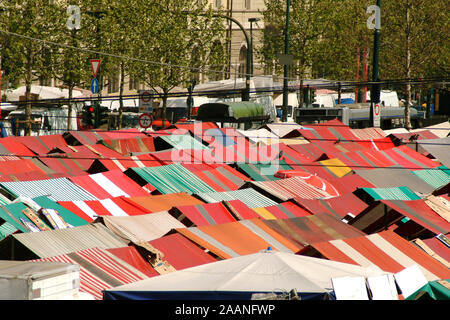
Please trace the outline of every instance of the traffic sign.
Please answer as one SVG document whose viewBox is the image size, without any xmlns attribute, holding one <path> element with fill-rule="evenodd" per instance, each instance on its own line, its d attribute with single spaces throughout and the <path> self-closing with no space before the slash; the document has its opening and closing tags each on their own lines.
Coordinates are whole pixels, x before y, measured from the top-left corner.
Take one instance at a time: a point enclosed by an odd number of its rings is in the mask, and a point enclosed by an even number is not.
<svg viewBox="0 0 450 320">
<path fill-rule="evenodd" d="M 92 69 L 94 79 L 95 78 L 96 78 L 98 73 L 101 61 L 100 59 L 91 59 L 90 61 Z"/>
<path fill-rule="evenodd" d="M 144 112 L 150 112 L 151 114 L 153 107 L 153 92 L 149 90 L 140 90 L 138 91 L 139 95 L 139 111 Z"/>
<path fill-rule="evenodd" d="M 380 114 L 381 112 L 380 105 L 378 104 L 374 104 L 373 109 L 373 126 L 376 127 L 380 127 L 380 122 L 381 118 Z"/>
<path fill-rule="evenodd" d="M 140 115 L 138 119 L 139 124 L 142 128 L 146 128 L 145 129 L 150 127 L 152 123 L 152 116 L 150 114 L 144 113 Z"/>
<path fill-rule="evenodd" d="M 97 94 L 99 90 L 99 82 L 95 77 L 93 80 L 92 78 L 90 89 L 91 87 L 91 91 L 93 94 Z"/>
<path fill-rule="evenodd" d="M 380 106 L 377 104 L 376 103 L 374 109 L 375 115 L 379 116 L 377 115 L 380 115 Z"/>
</svg>

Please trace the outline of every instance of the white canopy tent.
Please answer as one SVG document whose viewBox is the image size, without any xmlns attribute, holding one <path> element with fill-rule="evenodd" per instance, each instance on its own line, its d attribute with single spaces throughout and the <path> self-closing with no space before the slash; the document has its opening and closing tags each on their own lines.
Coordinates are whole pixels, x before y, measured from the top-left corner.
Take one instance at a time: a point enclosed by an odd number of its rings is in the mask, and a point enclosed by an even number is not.
<svg viewBox="0 0 450 320">
<path fill-rule="evenodd" d="M 348 276 L 371 276 L 385 274 L 382 270 L 375 266 L 369 268 L 322 259 L 269 250 L 257 253 L 241 256 L 190 268 L 109 289 L 104 292 L 104 300 L 125 299 L 139 300 L 182 299 L 204 299 L 208 300 L 237 299 L 250 300 L 253 294 L 262 293 L 285 293 L 295 289 L 301 299 L 322 299 L 334 290 L 330 278 Z"/>
</svg>

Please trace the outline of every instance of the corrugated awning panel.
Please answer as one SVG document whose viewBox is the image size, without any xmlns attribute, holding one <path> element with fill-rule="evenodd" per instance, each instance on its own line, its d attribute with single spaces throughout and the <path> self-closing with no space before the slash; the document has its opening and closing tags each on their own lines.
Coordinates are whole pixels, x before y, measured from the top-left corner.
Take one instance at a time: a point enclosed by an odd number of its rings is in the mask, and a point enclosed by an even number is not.
<svg viewBox="0 0 450 320">
<path fill-rule="evenodd" d="M 417 200 L 422 199 L 409 188 L 405 186 L 401 187 L 383 188 L 362 188 L 365 192 L 371 196 L 375 200 Z"/>
<path fill-rule="evenodd" d="M 310 215 L 311 213 L 305 210 L 291 202 L 285 202 L 277 205 L 260 208 L 253 208 L 262 218 L 267 219 L 285 219 Z"/>
<path fill-rule="evenodd" d="M 55 201 L 93 200 L 96 200 L 97 198 L 85 190 L 73 183 L 68 178 L 57 178 L 53 179 L 15 182 L 2 182 L 0 185 L 15 196 L 25 196 L 31 198 L 42 196 L 46 196 Z"/>
<path fill-rule="evenodd" d="M 153 186 L 160 192 L 164 194 L 183 192 L 190 193 L 210 192 L 214 190 L 191 172 L 178 163 L 174 163 L 174 164 L 156 167 L 132 168 L 136 173 Z"/>
<path fill-rule="evenodd" d="M 437 189 L 438 189 L 450 183 L 450 178 L 449 169 L 445 167 L 437 167 L 439 168 L 410 171 L 428 184 L 432 186 Z"/>
<path fill-rule="evenodd" d="M 98 248 L 90 248 L 92 249 L 83 250 L 63 255 L 59 255 L 52 257 L 45 258 L 32 261 L 56 261 L 77 264 L 80 266 L 80 291 L 91 294 L 97 300 L 102 300 L 102 291 L 113 287 L 138 281 L 143 280 L 148 278 L 148 276 L 136 268 L 106 250 Z"/>
<path fill-rule="evenodd" d="M 244 203 L 240 200 L 232 200 L 228 201 L 223 202 L 228 209 L 234 216 L 238 218 L 238 220 L 243 220 L 247 219 L 258 218 L 260 217 L 258 213 L 253 209 L 249 207 Z"/>
<path fill-rule="evenodd" d="M 310 244 L 318 242 L 327 241 L 335 239 L 342 239 L 361 236 L 365 234 L 352 226 L 346 224 L 340 220 L 333 217 L 327 213 L 318 214 L 286 219 L 268 220 L 261 220 L 260 224 L 263 223 L 299 246 L 304 247 Z"/>
<path fill-rule="evenodd" d="M 15 136 L 11 136 L 9 137 L 0 138 L 0 154 L 6 155 L 7 154 L 15 155 L 24 157 L 33 156 L 36 154 L 33 152 L 22 143 L 17 140 Z"/>
<path fill-rule="evenodd" d="M 255 181 L 249 182 L 254 186 L 263 190 L 278 198 L 282 201 L 286 201 L 293 198 L 298 197 L 306 198 L 311 199 L 316 199 L 320 198 L 329 197 L 330 195 L 324 191 L 307 184 L 304 180 L 299 177 L 294 177 L 272 181 Z"/>
<path fill-rule="evenodd" d="M 102 220 L 105 225 L 113 232 L 120 237 L 136 243 L 143 241 L 150 241 L 158 238 L 168 233 L 171 229 L 182 228 L 186 226 L 172 216 L 166 211 L 162 211 L 160 212 L 131 216 L 104 216 Z"/>
<path fill-rule="evenodd" d="M 17 141 L 23 144 L 38 155 L 44 155 L 53 149 L 60 147 L 64 148 L 68 145 L 62 135 L 45 135 L 43 136 L 32 136 L 16 137 Z"/>
<path fill-rule="evenodd" d="M 110 171 L 77 177 L 70 177 L 69 179 L 74 183 L 88 191 L 99 199 L 105 199 L 113 197 L 126 196 L 124 197 L 137 196 L 145 196 L 150 194 L 121 171 L 117 170 Z M 153 188 L 150 192 L 156 190 Z"/>
<path fill-rule="evenodd" d="M 145 152 L 147 153 L 155 151 L 154 141 L 154 137 L 140 136 L 133 136 L 129 138 L 117 139 L 113 139 L 101 140 L 100 143 L 118 152 L 123 155 L 128 155 L 132 153 L 136 153 Z"/>
<path fill-rule="evenodd" d="M 251 220 L 240 221 L 210 226 L 196 227 L 181 229 L 177 229 L 177 231 L 196 243 L 224 259 L 241 255 L 255 253 L 270 247 L 275 250 L 289 252 L 295 252 L 300 248 L 295 245 L 273 230 L 259 226 Z M 256 222 L 261 219 L 255 219 Z"/>
<path fill-rule="evenodd" d="M 31 199 L 34 201 L 40 206 L 43 208 L 48 208 L 56 210 L 67 223 L 73 226 L 78 226 L 87 225 L 88 221 L 80 217 L 76 214 L 62 206 L 61 205 L 45 196 L 40 196 L 42 197 L 38 197 Z"/>
<path fill-rule="evenodd" d="M 217 192 L 201 193 L 197 194 L 200 198 L 206 202 L 210 203 L 235 200 L 240 200 L 249 207 L 252 208 L 269 206 L 278 204 L 276 202 L 263 195 L 255 190 L 251 188 L 246 188 L 233 191 L 221 192 Z"/>
<path fill-rule="evenodd" d="M 236 221 L 236 220 L 230 213 L 224 205 L 225 204 L 219 203 L 208 203 L 199 205 L 183 206 L 179 206 L 175 208 L 180 212 L 173 213 L 176 219 L 180 221 L 184 221 L 183 214 L 191 222 L 196 226 L 212 225 Z M 183 224 L 187 225 L 186 223 Z"/>
<path fill-rule="evenodd" d="M 365 236 L 312 244 L 311 246 L 317 250 L 326 258 L 336 261 L 350 263 L 354 263 L 363 266 L 376 265 L 386 272 L 396 273 L 401 271 L 405 268 L 417 264 L 429 282 L 438 279 L 448 279 L 450 276 L 450 271 L 443 265 L 423 251 L 391 231 L 384 231 L 382 232 Z"/>
<path fill-rule="evenodd" d="M 450 232 L 450 223 L 443 218 L 427 205 L 424 200 L 414 200 L 408 201 L 394 200 L 390 201 L 384 200 L 381 201 L 390 208 L 407 217 L 427 229 L 437 234 L 441 233 L 446 234 Z"/>
<path fill-rule="evenodd" d="M 201 171 L 195 171 L 194 174 L 212 188 L 216 191 L 230 191 L 239 189 L 245 182 L 251 180 L 240 173 L 236 170 L 228 166 L 227 166 Z"/>
<path fill-rule="evenodd" d="M 84 220 L 91 222 L 100 216 L 128 216 L 145 214 L 149 212 L 137 205 L 127 201 L 125 197 L 115 197 L 113 198 L 108 198 L 100 200 L 80 201 L 59 201 L 58 203 L 63 207 L 72 212 Z"/>
<path fill-rule="evenodd" d="M 107 248 L 122 247 L 128 244 L 116 236 L 104 226 L 99 224 L 82 226 L 65 229 L 26 233 L 17 234 L 11 235 L 17 240 L 34 253 L 41 258 L 51 257 L 56 255 L 65 254 L 76 251 L 97 247 L 106 249 Z"/>
<path fill-rule="evenodd" d="M 173 194 L 154 195 L 142 197 L 136 197 L 124 198 L 123 200 L 130 203 L 130 204 L 148 212 L 152 212 L 167 211 L 176 206 L 195 205 L 203 204 L 204 202 L 186 193 L 171 193 Z"/>
<path fill-rule="evenodd" d="M 217 260 L 203 250 L 194 243 L 181 235 L 176 233 L 169 235 L 150 241 L 149 243 L 164 254 L 162 259 L 167 261 L 177 270 L 179 270 L 217 261 Z"/>
<path fill-rule="evenodd" d="M 381 152 L 387 155 L 400 165 L 405 168 L 409 168 L 410 170 L 425 169 L 434 168 L 440 166 L 440 164 L 434 161 L 404 145 L 398 147 L 390 149 L 382 150 Z"/>
<path fill-rule="evenodd" d="M 129 168 L 139 168 L 155 166 L 159 166 L 162 164 L 158 160 L 150 154 L 141 154 L 143 155 L 131 156 L 127 157 L 123 156 L 113 157 L 106 159 L 101 159 L 95 160 L 102 164 L 107 170 L 116 170 L 125 171 Z"/>
</svg>

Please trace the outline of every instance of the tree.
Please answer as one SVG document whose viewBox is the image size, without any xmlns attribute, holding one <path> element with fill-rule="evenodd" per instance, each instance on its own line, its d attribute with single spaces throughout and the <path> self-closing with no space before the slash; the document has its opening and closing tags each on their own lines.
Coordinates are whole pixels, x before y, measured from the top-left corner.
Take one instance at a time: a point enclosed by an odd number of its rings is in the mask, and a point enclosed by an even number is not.
<svg viewBox="0 0 450 320">
<path fill-rule="evenodd" d="M 311 69 L 315 53 L 317 53 L 320 42 L 327 31 L 332 27 L 332 23 L 336 14 L 336 2 L 331 0 L 321 0 L 317 1 L 309 0 L 292 0 L 291 3 L 289 26 L 290 42 L 289 47 L 294 59 L 294 64 L 289 67 L 291 74 L 302 79 Z M 266 10 L 263 15 L 266 27 L 263 33 L 263 45 L 258 49 L 256 49 L 257 55 L 265 64 L 266 68 L 275 74 L 280 74 L 284 67 L 278 63 L 278 55 L 284 53 L 284 36 L 286 21 L 286 1 L 274 0 L 265 0 Z"/>
<path fill-rule="evenodd" d="M 9 33 L 2 33 L 2 42 L 7 44 L 4 48 L 3 59 L 3 63 L 10 66 L 5 77 L 6 81 L 17 82 L 24 81 L 26 89 L 25 96 L 25 135 L 31 135 L 31 109 L 32 105 L 31 92 L 31 86 L 34 81 L 40 78 L 47 78 L 51 76 L 51 65 L 50 63 L 52 50 L 50 46 L 38 40 L 51 40 L 55 33 L 57 18 L 60 14 L 57 5 L 45 0 L 9 0 L 5 1 L 1 1 L 0 5 L 4 10 L 0 16 L 2 28 Z"/>
<path fill-rule="evenodd" d="M 57 18 L 56 28 L 53 40 L 59 44 L 68 46 L 69 47 L 53 46 L 52 65 L 52 74 L 54 78 L 59 80 L 67 87 L 69 94 L 67 103 L 68 107 L 68 114 L 67 131 L 72 130 L 71 121 L 73 98 L 73 91 L 75 87 L 89 87 L 90 81 L 92 74 L 89 59 L 93 56 L 84 49 L 92 50 L 96 47 L 95 38 L 91 36 L 95 31 L 95 24 L 94 17 L 87 14 L 89 8 L 86 4 L 86 1 L 78 0 L 72 0 L 69 5 L 65 4 L 60 4 L 59 9 L 60 13 Z"/>
<path fill-rule="evenodd" d="M 218 54 L 209 54 L 217 42 L 224 38 L 226 20 L 214 17 L 212 9 L 206 7 L 206 2 L 194 0 L 183 0 L 162 2 L 155 0 L 145 0 L 138 3 L 140 15 L 139 20 L 141 25 L 140 32 L 140 38 L 136 40 L 133 56 L 143 61 L 134 63 L 133 70 L 162 100 L 163 104 L 162 113 L 163 126 L 166 122 L 167 97 L 173 89 L 185 86 L 194 79 L 195 75 L 205 70 L 208 65 L 217 66 L 226 64 L 224 57 Z M 199 62 L 198 56 L 203 57 Z"/>
<path fill-rule="evenodd" d="M 448 31 L 449 25 L 448 1 L 404 0 L 399 1 L 389 0 L 384 0 L 382 7 L 382 44 L 380 52 L 380 77 L 397 79 L 401 75 L 406 79 L 434 77 L 448 77 L 450 70 L 450 56 Z M 406 99 L 405 114 L 405 125 L 407 129 L 411 129 L 410 114 L 411 85 L 408 80 L 403 87 Z"/>
<path fill-rule="evenodd" d="M 108 2 L 104 8 L 106 12 L 104 22 L 106 27 L 104 35 L 106 41 L 107 38 L 108 44 L 108 53 L 127 57 L 132 56 L 137 49 L 135 47 L 139 42 L 140 37 L 142 37 L 142 21 L 139 21 L 140 14 L 138 10 L 140 9 L 139 4 L 140 0 L 131 0 L 127 1 L 122 1 Z M 119 84 L 119 115 L 118 128 L 122 129 L 123 99 L 124 87 L 126 77 L 131 75 L 133 63 L 131 59 L 110 59 L 111 65 L 109 68 L 113 76 L 120 73 Z"/>
</svg>

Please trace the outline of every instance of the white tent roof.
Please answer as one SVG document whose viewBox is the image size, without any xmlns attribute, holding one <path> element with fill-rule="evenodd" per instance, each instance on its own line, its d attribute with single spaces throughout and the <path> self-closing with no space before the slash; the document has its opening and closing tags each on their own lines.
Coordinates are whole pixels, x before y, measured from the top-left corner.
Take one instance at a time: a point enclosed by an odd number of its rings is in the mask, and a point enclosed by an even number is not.
<svg viewBox="0 0 450 320">
<path fill-rule="evenodd" d="M 288 292 L 295 288 L 297 292 L 318 293 L 331 292 L 333 287 L 330 278 L 348 276 L 368 276 L 386 274 L 382 270 L 375 266 L 369 268 L 322 259 L 275 251 L 270 250 L 202 265 L 166 274 L 125 285 L 112 288 L 106 291 L 161 292 L 203 291 L 256 292 Z"/>
<path fill-rule="evenodd" d="M 63 89 L 55 87 L 43 86 L 31 85 L 31 93 L 35 94 L 39 94 L 40 99 L 47 99 L 68 98 L 69 96 L 69 89 Z M 15 89 L 6 91 L 7 100 L 12 101 L 19 101 L 19 97 L 25 95 L 26 87 L 22 86 Z M 73 98 L 78 97 L 84 94 L 80 91 L 75 89 L 73 92 Z"/>
</svg>

